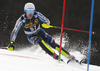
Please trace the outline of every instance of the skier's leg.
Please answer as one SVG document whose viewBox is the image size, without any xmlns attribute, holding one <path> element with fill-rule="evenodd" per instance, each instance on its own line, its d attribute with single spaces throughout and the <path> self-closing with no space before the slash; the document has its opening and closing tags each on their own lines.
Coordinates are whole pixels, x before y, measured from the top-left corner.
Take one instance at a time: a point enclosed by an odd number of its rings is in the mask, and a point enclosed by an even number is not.
<svg viewBox="0 0 100 71">
<path fill-rule="evenodd" d="M 47 35 L 46 39 L 45 37 L 45 42 L 53 48 L 59 51 L 60 47 L 58 44 L 56 44 L 54 39 L 49 35 Z M 62 47 L 61 52 L 65 57 L 69 57 L 70 55 L 70 53 L 68 52 L 63 48 Z"/>
<path fill-rule="evenodd" d="M 58 51 L 60 50 L 60 46 L 56 43 L 55 44 L 55 40 L 49 35 L 47 35 L 47 39 L 44 40 L 47 41 L 47 44 L 50 45 L 50 46 Z M 76 58 L 72 55 L 70 55 L 70 53 L 63 48 L 61 48 L 61 54 L 65 55 L 64 56 L 69 58 L 70 59 L 74 59 Z"/>
<path fill-rule="evenodd" d="M 46 53 L 47 53 L 55 59 L 59 60 L 58 59 L 58 55 L 56 54 L 55 54 L 54 50 L 51 49 L 44 41 L 45 40 L 41 40 L 40 39 L 39 44 L 42 48 L 42 49 L 46 51 Z"/>
<path fill-rule="evenodd" d="M 60 47 L 58 44 L 56 44 L 54 39 L 42 29 L 41 29 L 38 34 L 41 38 L 42 37 L 45 42 L 53 48 L 59 51 Z M 69 57 L 70 58 L 71 57 L 70 53 L 63 48 L 62 47 L 61 52 L 65 57 Z"/>
<path fill-rule="evenodd" d="M 63 54 L 66 58 L 67 56 L 70 60 L 74 60 L 76 58 L 68 52 L 63 48 L 61 48 L 61 54 Z M 55 49 L 59 51 L 60 50 L 60 46 L 59 45 L 55 43 Z"/>
<path fill-rule="evenodd" d="M 70 55 L 70 53 L 63 48 L 61 48 L 61 55 L 62 53 L 65 57 L 69 57 Z M 55 43 L 55 47 L 54 48 L 59 51 L 60 50 L 60 46 L 59 45 Z"/>
<path fill-rule="evenodd" d="M 54 39 L 42 29 L 41 29 L 38 34 L 38 36 L 42 38 L 45 42 L 46 43 L 52 47 L 54 47 L 55 43 Z"/>
<path fill-rule="evenodd" d="M 58 59 L 58 55 L 56 54 L 55 54 L 54 50 L 51 49 L 44 41 L 41 37 L 33 36 L 35 37 L 29 37 L 28 35 L 28 39 L 30 43 L 35 44 L 39 44 L 42 48 L 45 52 L 46 50 L 46 54 L 47 53 L 55 59 L 59 60 Z"/>
</svg>

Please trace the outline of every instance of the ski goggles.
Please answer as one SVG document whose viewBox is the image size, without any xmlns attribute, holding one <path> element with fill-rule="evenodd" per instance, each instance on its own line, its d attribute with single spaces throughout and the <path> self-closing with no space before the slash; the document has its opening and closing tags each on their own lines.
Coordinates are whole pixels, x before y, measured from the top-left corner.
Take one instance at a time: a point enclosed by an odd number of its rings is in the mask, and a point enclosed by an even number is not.
<svg viewBox="0 0 100 71">
<path fill-rule="evenodd" d="M 24 11 L 28 14 L 34 14 L 35 12 L 35 10 L 26 10 Z"/>
</svg>

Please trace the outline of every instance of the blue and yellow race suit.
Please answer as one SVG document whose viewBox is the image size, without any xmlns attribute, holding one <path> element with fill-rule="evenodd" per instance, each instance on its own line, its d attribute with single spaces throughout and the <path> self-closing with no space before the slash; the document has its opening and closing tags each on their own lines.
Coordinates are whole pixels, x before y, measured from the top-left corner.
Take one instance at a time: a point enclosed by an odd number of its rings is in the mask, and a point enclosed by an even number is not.
<svg viewBox="0 0 100 71">
<path fill-rule="evenodd" d="M 36 11 L 32 18 L 30 19 L 25 15 L 27 14 L 24 14 L 17 20 L 14 28 L 11 34 L 10 40 L 11 42 L 15 42 L 15 40 L 17 36 L 17 34 L 20 28 L 22 27 L 24 31 L 27 36 L 28 39 L 30 43 L 35 44 L 39 44 L 42 48 L 44 50 L 50 55 L 53 56 L 54 59 L 58 59 L 58 55 L 55 54 L 55 53 L 51 48 L 51 47 L 57 50 L 59 51 L 59 45 L 55 43 L 54 39 L 41 28 L 40 27 L 40 22 L 50 24 L 50 23 L 49 19 L 44 16 L 44 15 L 39 12 Z M 61 53 L 66 57 L 68 57 L 70 54 L 62 48 Z M 48 46 L 52 46 L 50 47 Z"/>
</svg>

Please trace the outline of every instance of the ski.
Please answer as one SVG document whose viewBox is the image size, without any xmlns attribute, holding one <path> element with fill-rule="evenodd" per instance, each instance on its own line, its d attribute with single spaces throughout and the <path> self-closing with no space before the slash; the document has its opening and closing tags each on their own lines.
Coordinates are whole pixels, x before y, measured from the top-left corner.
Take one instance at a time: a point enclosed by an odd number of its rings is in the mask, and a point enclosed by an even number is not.
<svg viewBox="0 0 100 71">
<path fill-rule="evenodd" d="M 81 65 L 84 60 L 84 57 L 83 59 L 79 61 L 80 60 L 74 59 L 75 60 L 69 59 L 67 62 L 67 64 L 71 62 L 71 61 L 75 61 L 75 62 L 80 64 Z"/>
</svg>

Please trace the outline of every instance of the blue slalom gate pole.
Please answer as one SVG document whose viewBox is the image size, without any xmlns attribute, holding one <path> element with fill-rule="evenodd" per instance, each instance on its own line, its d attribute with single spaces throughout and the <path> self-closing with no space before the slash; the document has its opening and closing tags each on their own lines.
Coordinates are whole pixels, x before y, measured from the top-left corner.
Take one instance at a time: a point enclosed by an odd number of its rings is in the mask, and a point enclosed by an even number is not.
<svg viewBox="0 0 100 71">
<path fill-rule="evenodd" d="M 92 30 L 93 18 L 94 6 L 94 0 L 92 0 L 91 10 L 91 14 L 90 25 L 90 31 L 89 36 L 89 40 L 88 53 L 88 58 L 87 63 L 88 63 L 87 67 L 87 71 L 89 71 L 89 67 L 90 59 L 90 53 L 91 47 L 91 43 L 92 33 L 91 35 Z"/>
</svg>

